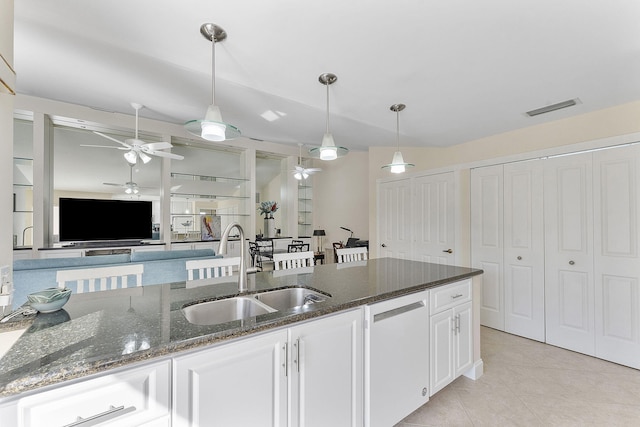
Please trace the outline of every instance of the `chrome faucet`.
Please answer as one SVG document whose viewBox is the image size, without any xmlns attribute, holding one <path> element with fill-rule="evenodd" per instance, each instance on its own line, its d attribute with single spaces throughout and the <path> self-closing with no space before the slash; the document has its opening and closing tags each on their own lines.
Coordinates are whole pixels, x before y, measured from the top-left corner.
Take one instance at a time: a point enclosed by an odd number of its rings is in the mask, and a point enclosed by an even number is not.
<svg viewBox="0 0 640 427">
<path fill-rule="evenodd" d="M 241 243 L 241 259 L 239 269 L 239 275 L 238 290 L 240 293 L 248 291 L 247 266 L 246 259 L 247 253 L 246 242 L 243 230 L 239 223 L 233 222 L 227 226 L 222 234 L 219 245 L 218 253 L 222 255 L 226 254 L 226 249 L 230 231 L 235 227 L 239 232 L 239 236 Z"/>
</svg>

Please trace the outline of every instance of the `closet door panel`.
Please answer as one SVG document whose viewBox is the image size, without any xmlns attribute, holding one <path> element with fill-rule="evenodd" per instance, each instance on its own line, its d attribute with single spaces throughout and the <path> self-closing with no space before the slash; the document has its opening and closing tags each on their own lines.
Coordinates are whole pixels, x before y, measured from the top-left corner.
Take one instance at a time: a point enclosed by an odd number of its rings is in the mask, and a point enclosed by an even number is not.
<svg viewBox="0 0 640 427">
<path fill-rule="evenodd" d="M 640 264 L 638 244 L 640 237 L 638 225 L 639 203 L 639 170 L 640 149 L 637 145 L 594 152 L 594 233 L 595 249 L 594 272 L 596 296 L 596 356 L 640 369 L 640 288 Z"/>
<path fill-rule="evenodd" d="M 544 311 L 544 276 L 543 201 L 543 169 L 541 160 L 504 164 L 504 271 L 505 313 L 505 331 L 539 341 L 545 341 Z"/>
<path fill-rule="evenodd" d="M 411 230 L 411 182 L 408 178 L 403 180 L 381 183 L 379 187 L 378 228 L 380 238 L 379 239 L 381 246 L 377 248 L 379 257 L 394 257 L 404 259 L 410 259 L 412 245 Z"/>
<path fill-rule="evenodd" d="M 551 344 L 587 354 L 593 355 L 595 351 L 594 326 L 593 236 L 592 185 L 592 153 L 587 153 L 549 159 L 545 162 L 544 189 L 545 263 L 545 295 L 546 341 Z"/>
<path fill-rule="evenodd" d="M 496 165 L 471 170 L 471 217 L 472 267 L 484 269 L 481 303 L 481 324 L 490 327 L 503 331 L 505 327 L 503 273 L 503 165 Z"/>
</svg>

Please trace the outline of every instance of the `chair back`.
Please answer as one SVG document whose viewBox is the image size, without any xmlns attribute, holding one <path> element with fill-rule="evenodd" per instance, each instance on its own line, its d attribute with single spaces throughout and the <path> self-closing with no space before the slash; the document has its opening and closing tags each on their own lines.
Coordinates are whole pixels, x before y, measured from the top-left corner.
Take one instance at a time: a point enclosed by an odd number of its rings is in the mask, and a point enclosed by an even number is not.
<svg viewBox="0 0 640 427">
<path fill-rule="evenodd" d="M 368 251 L 366 247 L 356 247 L 354 248 L 339 248 L 335 250 L 337 258 L 337 262 L 340 263 L 358 261 L 363 261 L 368 259 Z"/>
<path fill-rule="evenodd" d="M 228 276 L 233 276 L 233 267 L 239 267 L 241 259 L 240 257 L 224 257 L 222 258 L 210 259 L 190 260 L 186 261 L 187 276 L 189 281 L 199 279 L 223 277 Z M 193 273 L 197 271 L 197 278 Z"/>
<path fill-rule="evenodd" d="M 303 252 L 297 252 L 274 254 L 274 270 L 279 270 L 299 268 L 313 266 L 314 264 L 314 255 L 313 251 L 307 251 Z"/>
<path fill-rule="evenodd" d="M 333 242 L 332 245 L 333 246 L 334 260 L 335 263 L 338 263 L 338 259 L 336 250 L 344 247 L 344 245 L 340 242 Z"/>
<path fill-rule="evenodd" d="M 288 252 L 305 252 L 310 250 L 310 244 L 306 243 L 293 243 L 288 245 Z"/>
<path fill-rule="evenodd" d="M 76 282 L 76 293 L 84 293 L 86 288 L 86 292 L 103 291 L 111 289 L 128 288 L 128 276 L 135 276 L 135 286 L 141 286 L 144 268 L 144 264 L 131 264 L 129 265 L 123 265 L 93 268 L 58 270 L 56 273 L 56 281 L 59 288 L 65 288 L 68 282 Z"/>
</svg>

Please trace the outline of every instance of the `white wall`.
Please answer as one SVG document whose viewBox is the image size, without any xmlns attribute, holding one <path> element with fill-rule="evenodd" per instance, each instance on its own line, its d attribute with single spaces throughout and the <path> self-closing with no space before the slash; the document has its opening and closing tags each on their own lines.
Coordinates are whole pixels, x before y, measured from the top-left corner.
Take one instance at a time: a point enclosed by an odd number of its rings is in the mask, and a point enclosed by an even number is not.
<svg viewBox="0 0 640 427">
<path fill-rule="evenodd" d="M 314 175 L 313 202 L 313 218 L 314 229 L 324 229 L 326 233 L 322 243 L 325 248 L 331 248 L 331 242 L 346 241 L 350 233 L 339 228 L 343 226 L 354 231 L 354 237 L 367 240 L 369 236 L 369 211 L 370 207 L 368 191 L 369 173 L 369 155 L 365 152 L 351 152 L 344 157 L 331 161 L 314 161 L 313 167 L 321 167 L 322 171 Z"/>
</svg>

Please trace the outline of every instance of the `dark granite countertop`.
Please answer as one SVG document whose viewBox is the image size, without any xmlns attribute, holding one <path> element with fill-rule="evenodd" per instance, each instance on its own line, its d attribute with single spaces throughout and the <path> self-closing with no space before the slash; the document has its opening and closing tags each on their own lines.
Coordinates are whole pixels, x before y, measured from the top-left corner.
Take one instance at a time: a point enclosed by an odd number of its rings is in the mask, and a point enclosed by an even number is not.
<svg viewBox="0 0 640 427">
<path fill-rule="evenodd" d="M 429 288 L 481 274 L 483 270 L 387 258 L 381 258 L 362 262 L 320 265 L 310 268 L 313 272 L 290 270 L 249 274 L 249 293 L 294 286 L 303 286 L 332 295 L 326 301 L 298 308 L 266 314 L 244 320 L 209 326 L 201 326 L 188 323 L 180 308 L 189 304 L 237 295 L 237 277 L 199 281 L 192 287 L 184 282 L 81 294 L 74 294 L 62 310 L 0 324 L 0 333 L 21 327 L 28 328 L 0 360 L 0 397 L 10 396 L 60 382 L 155 358 L 162 357 L 323 315 Z"/>
</svg>

